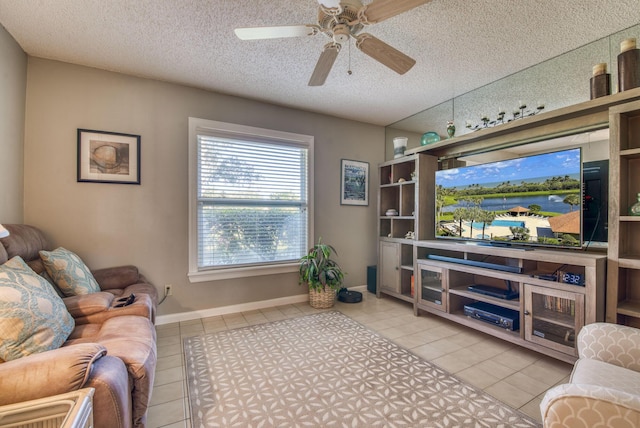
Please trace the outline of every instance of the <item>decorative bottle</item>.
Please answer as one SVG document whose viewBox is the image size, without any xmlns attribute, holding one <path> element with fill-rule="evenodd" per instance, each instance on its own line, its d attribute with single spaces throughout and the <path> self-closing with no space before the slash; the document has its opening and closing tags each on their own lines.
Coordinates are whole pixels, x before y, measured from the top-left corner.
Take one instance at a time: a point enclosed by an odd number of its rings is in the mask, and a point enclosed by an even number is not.
<svg viewBox="0 0 640 428">
<path fill-rule="evenodd" d="M 617 56 L 618 66 L 618 84 L 620 92 L 635 88 L 640 86 L 640 50 L 636 48 L 636 38 L 630 38 L 622 41 L 621 44 L 621 53 Z"/>
<path fill-rule="evenodd" d="M 601 63 L 593 66 L 593 72 L 592 76 L 590 80 L 590 98 L 593 99 L 612 94 L 611 93 L 611 86 L 610 75 L 607 71 L 607 63 Z"/>
<path fill-rule="evenodd" d="M 637 202 L 632 205 L 629 210 L 629 214 L 633 216 L 640 216 L 640 193 L 638 193 L 637 196 Z"/>
</svg>

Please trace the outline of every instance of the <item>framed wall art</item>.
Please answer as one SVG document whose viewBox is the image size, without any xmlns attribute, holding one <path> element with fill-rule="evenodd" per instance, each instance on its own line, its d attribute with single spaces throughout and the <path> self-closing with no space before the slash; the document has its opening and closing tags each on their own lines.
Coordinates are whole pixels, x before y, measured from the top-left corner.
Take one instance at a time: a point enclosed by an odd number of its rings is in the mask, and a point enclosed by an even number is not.
<svg viewBox="0 0 640 428">
<path fill-rule="evenodd" d="M 369 182 L 369 163 L 353 160 L 341 159 L 341 205 L 353 205 L 368 206 Z"/>
<path fill-rule="evenodd" d="M 77 182 L 86 182 L 130 184 L 140 184 L 140 136 L 136 135 L 84 129 L 77 129 Z"/>
</svg>

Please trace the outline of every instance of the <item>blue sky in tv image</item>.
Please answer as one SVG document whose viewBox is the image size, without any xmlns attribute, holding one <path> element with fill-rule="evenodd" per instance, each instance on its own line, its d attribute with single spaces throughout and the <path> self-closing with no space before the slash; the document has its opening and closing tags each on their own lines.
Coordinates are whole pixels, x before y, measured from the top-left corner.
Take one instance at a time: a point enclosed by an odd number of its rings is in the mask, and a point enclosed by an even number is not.
<svg viewBox="0 0 640 428">
<path fill-rule="evenodd" d="M 445 188 L 462 189 L 472 184 L 479 184 L 485 187 L 495 187 L 508 180 L 514 184 L 518 184 L 522 181 L 533 182 L 544 182 L 547 178 L 566 175 L 576 179 L 580 179 L 581 167 L 581 150 L 577 148 L 556 152 L 536 155 L 501 161 L 443 170 L 436 172 L 436 185 L 441 185 Z"/>
</svg>

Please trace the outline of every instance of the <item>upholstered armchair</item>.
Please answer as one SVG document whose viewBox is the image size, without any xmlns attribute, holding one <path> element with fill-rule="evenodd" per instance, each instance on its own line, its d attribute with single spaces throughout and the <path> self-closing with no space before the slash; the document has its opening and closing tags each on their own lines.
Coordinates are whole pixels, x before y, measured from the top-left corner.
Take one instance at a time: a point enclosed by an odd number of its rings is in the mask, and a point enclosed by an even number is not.
<svg viewBox="0 0 640 428">
<path fill-rule="evenodd" d="M 540 406 L 544 427 L 554 428 L 567 427 L 574 428 L 578 427 L 629 428 L 640 427 L 640 330 L 630 327 L 605 323 L 595 323 L 586 326 L 580 331 L 577 342 L 579 358 L 574 367 L 569 383 L 554 387 L 545 394 Z"/>
</svg>

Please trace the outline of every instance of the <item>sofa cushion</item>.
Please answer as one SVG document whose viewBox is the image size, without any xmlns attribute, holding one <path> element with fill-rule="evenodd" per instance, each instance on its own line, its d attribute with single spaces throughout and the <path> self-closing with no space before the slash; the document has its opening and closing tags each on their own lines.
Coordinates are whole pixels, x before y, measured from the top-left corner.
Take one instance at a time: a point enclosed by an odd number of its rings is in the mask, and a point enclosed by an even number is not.
<svg viewBox="0 0 640 428">
<path fill-rule="evenodd" d="M 640 373 L 611 364 L 606 363 L 598 360 L 582 358 L 575 363 L 571 378 L 571 383 L 576 384 L 594 385 L 603 388 L 610 388 L 628 393 L 636 396 L 640 396 Z"/>
<path fill-rule="evenodd" d="M 0 359 L 8 361 L 32 354 L 59 348 L 65 341 L 75 326 L 74 321 L 68 312 L 62 300 L 47 281 L 31 270 L 25 262 L 18 255 L 0 266 Z"/>
<path fill-rule="evenodd" d="M 89 269 L 80 258 L 74 253 L 61 247 L 51 251 L 40 251 L 40 256 L 44 264 L 46 271 L 63 293 L 66 296 L 85 295 L 101 291 L 99 286 Z"/>
</svg>

